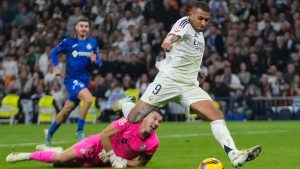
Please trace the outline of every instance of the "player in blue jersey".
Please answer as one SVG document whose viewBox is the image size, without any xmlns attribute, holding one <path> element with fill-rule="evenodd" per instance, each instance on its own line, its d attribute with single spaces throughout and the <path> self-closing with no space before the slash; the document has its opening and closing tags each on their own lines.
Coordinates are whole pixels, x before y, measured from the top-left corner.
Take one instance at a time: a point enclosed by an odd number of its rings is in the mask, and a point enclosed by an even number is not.
<svg viewBox="0 0 300 169">
<path fill-rule="evenodd" d="M 89 20 L 86 18 L 81 18 L 74 25 L 76 33 L 76 38 L 67 38 L 62 41 L 52 50 L 51 55 L 54 73 L 58 76 L 63 76 L 62 72 L 58 65 L 58 57 L 57 57 L 60 52 L 63 52 L 67 54 L 66 68 L 66 72 L 64 76 L 64 83 L 66 88 L 69 93 L 69 96 L 63 108 L 56 117 L 54 122 L 51 124 L 50 128 L 45 130 L 46 140 L 45 144 L 48 146 L 51 146 L 51 139 L 55 132 L 67 117 L 69 116 L 70 112 L 76 108 L 80 101 L 83 101 L 83 106 L 80 110 L 76 135 L 79 140 L 82 140 L 84 137 L 84 127 L 86 114 L 92 103 L 93 98 L 91 93 L 87 88 L 91 77 L 90 72 L 90 67 L 100 66 L 101 62 L 100 58 L 98 54 L 98 47 L 97 43 L 95 39 L 88 36 L 89 28 Z"/>
</svg>

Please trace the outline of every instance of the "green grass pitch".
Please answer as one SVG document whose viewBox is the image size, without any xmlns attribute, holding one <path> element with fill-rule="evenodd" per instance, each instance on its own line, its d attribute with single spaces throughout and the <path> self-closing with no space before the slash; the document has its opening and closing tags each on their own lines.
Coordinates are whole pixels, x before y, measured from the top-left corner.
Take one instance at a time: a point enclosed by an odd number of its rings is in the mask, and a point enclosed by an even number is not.
<svg viewBox="0 0 300 169">
<path fill-rule="evenodd" d="M 262 146 L 262 152 L 258 158 L 253 161 L 246 164 L 241 168 L 246 169 L 294 169 L 299 168 L 300 156 L 300 121 L 276 122 L 265 121 L 263 122 L 231 122 L 227 123 L 238 148 L 247 148 L 259 144 Z M 147 166 L 148 169 L 197 169 L 200 162 L 207 157 L 215 157 L 222 161 L 225 169 L 233 169 L 224 151 L 212 136 L 209 123 L 205 122 L 186 123 L 184 122 L 179 123 L 163 122 L 157 132 L 161 142 L 160 148 Z M 26 152 L 34 150 L 36 144 L 40 144 L 44 142 L 43 129 L 49 126 L 49 124 L 41 125 L 17 125 L 13 126 L 5 125 L 0 125 L 0 169 L 43 169 L 52 168 L 51 164 L 45 164 L 40 162 L 32 161 L 21 162 L 13 164 L 9 164 L 5 162 L 6 155 L 12 152 L 17 151 Z M 76 141 L 75 136 L 76 124 L 63 124 L 54 137 L 54 146 L 62 146 L 66 148 Z M 102 130 L 108 123 L 99 123 L 95 125 L 87 124 L 85 128 L 86 135 L 95 134 Z"/>
</svg>

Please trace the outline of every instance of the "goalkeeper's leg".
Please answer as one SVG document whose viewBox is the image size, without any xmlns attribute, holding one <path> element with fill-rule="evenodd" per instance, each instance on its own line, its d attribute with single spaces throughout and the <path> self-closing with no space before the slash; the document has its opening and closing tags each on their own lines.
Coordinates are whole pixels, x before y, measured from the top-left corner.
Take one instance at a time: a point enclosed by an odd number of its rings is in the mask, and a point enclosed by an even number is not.
<svg viewBox="0 0 300 169">
<path fill-rule="evenodd" d="M 13 163 L 22 161 L 31 160 L 38 161 L 46 163 L 52 163 L 55 165 L 53 166 L 70 167 L 80 167 L 75 161 L 76 157 L 77 159 L 77 154 L 75 149 L 72 147 L 62 152 L 57 152 L 52 150 L 38 151 L 30 153 L 26 152 L 17 152 L 9 154 L 6 158 L 6 162 Z"/>
</svg>

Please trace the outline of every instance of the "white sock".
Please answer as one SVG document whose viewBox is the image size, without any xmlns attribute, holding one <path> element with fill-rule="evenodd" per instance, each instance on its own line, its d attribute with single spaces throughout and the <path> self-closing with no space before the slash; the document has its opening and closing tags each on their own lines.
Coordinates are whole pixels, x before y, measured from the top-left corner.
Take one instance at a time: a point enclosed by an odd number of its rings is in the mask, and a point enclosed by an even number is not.
<svg viewBox="0 0 300 169">
<path fill-rule="evenodd" d="M 232 159 L 233 152 L 236 152 L 237 150 L 237 149 L 234 142 L 232 137 L 226 125 L 225 120 L 215 120 L 210 123 L 212 132 L 215 138 L 226 152 L 227 153 L 228 153 L 229 158 Z M 230 153 L 227 152 L 229 151 L 225 149 L 225 146 L 234 151 L 230 151 Z"/>
<path fill-rule="evenodd" d="M 135 105 L 135 103 L 131 102 L 127 102 L 123 104 L 122 107 L 122 111 L 125 118 L 126 119 L 127 119 L 130 112 L 133 108 Z"/>
</svg>

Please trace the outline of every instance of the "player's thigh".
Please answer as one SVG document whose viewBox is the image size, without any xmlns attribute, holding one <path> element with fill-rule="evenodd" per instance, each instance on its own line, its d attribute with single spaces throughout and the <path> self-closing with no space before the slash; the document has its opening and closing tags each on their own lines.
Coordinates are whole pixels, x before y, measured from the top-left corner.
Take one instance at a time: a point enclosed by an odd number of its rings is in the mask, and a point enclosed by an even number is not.
<svg viewBox="0 0 300 169">
<path fill-rule="evenodd" d="M 204 90 L 197 86 L 186 86 L 188 87 L 183 87 L 183 91 L 181 99 L 181 104 L 188 110 L 199 115 L 201 118 L 209 120 L 213 120 L 222 119 L 223 117 L 223 113 L 218 110 L 214 105 L 210 96 Z"/>
<path fill-rule="evenodd" d="M 76 165 L 74 162 L 75 161 L 77 157 L 77 153 L 75 149 L 72 147 L 69 148 L 65 150 L 61 153 L 57 154 L 55 154 L 53 164 L 54 162 L 54 166 L 61 167 L 70 167 Z"/>
<path fill-rule="evenodd" d="M 77 164 L 81 163 L 82 166 L 89 167 L 94 166 L 94 165 L 99 163 L 100 161 L 98 155 L 103 148 L 102 145 L 99 145 L 100 141 L 100 139 L 99 135 L 92 135 L 78 142 L 73 145 L 72 146 L 76 153 L 76 158 Z"/>
<path fill-rule="evenodd" d="M 145 92 L 142 96 L 140 100 L 148 104 L 156 107 L 162 105 L 166 104 L 169 101 L 179 96 L 180 94 L 180 87 L 178 84 L 171 81 L 167 79 L 160 79 L 159 83 L 155 81 L 150 84 L 147 88 Z M 142 106 L 145 103 L 141 103 Z"/>
<path fill-rule="evenodd" d="M 90 101 L 91 102 L 93 97 L 90 91 L 86 88 L 82 89 L 78 94 L 78 98 L 81 100 L 86 101 Z"/>
<path fill-rule="evenodd" d="M 85 84 L 78 80 L 74 79 L 66 79 L 64 83 L 67 90 L 69 94 L 68 99 L 72 101 L 77 105 L 79 102 L 78 96 L 80 92 L 81 90 L 82 92 L 82 90 L 87 88 Z"/>
<path fill-rule="evenodd" d="M 189 110 L 191 105 L 196 102 L 206 100 L 212 100 L 210 96 L 203 90 L 199 87 L 195 85 L 183 85 L 182 87 L 182 91 L 181 96 L 180 103 L 188 112 Z"/>
<path fill-rule="evenodd" d="M 206 120 L 211 121 L 217 120 L 224 119 L 224 117 L 223 113 L 216 108 L 213 103 L 212 100 L 203 100 L 199 101 L 192 103 L 190 107 L 191 109 L 190 111 L 193 113 L 195 113 L 200 117 Z"/>
</svg>

